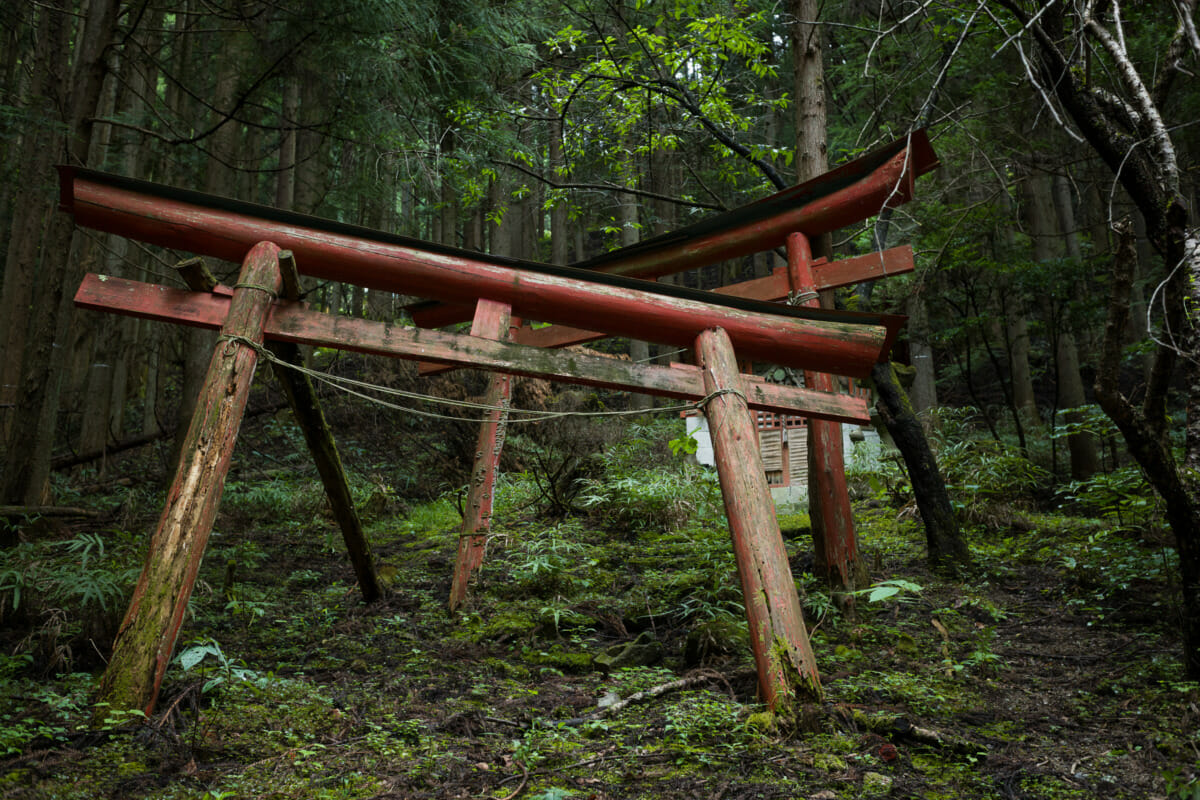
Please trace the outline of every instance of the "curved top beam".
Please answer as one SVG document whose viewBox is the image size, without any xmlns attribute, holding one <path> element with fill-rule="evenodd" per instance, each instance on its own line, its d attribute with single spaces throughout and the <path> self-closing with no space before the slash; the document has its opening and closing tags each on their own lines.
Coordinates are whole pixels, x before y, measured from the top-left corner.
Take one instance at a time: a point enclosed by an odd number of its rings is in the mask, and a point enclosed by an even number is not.
<svg viewBox="0 0 1200 800">
<path fill-rule="evenodd" d="M 902 317 L 796 308 L 654 284 L 622 276 L 522 262 L 434 245 L 366 229 L 87 170 L 62 167 L 63 205 L 81 225 L 165 246 L 236 262 L 258 241 L 269 241 L 294 252 L 302 274 L 453 303 L 472 303 L 481 296 L 507 303 L 520 316 L 685 347 L 706 327 L 726 328 L 743 358 L 860 377 L 883 355 L 889 331 L 898 328 Z"/>
</svg>

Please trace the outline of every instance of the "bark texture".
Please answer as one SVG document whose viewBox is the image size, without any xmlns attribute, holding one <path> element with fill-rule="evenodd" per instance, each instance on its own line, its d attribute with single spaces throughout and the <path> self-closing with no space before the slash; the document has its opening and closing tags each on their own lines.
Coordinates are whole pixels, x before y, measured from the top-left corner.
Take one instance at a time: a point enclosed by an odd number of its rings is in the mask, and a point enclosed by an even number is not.
<svg viewBox="0 0 1200 800">
<path fill-rule="evenodd" d="M 707 402 L 706 411 L 741 584 L 759 681 L 760 693 L 771 710 L 786 713 L 800 712 L 806 722 L 810 716 L 806 711 L 821 699 L 820 681 L 757 444 L 757 432 L 745 400 L 733 346 L 724 331 L 718 328 L 702 332 L 696 339 L 697 358 L 705 376 L 706 389 L 711 393 L 722 392 Z"/>
<path fill-rule="evenodd" d="M 872 374 L 877 397 L 876 407 L 904 460 L 926 532 L 928 561 L 933 569 L 954 573 L 970 563 L 970 555 L 953 510 L 946 487 L 920 421 L 901 386 L 894 366 L 890 362 L 878 363 Z"/>
<path fill-rule="evenodd" d="M 164 674 L 170 662 L 217 511 L 257 361 L 255 348 L 224 338 L 215 345 L 203 389 L 190 424 L 177 470 L 128 610 L 115 639 L 113 652 L 99 686 L 97 716 L 102 721 L 107 709 L 153 711 Z M 277 246 L 261 242 L 247 255 L 222 334 L 244 337 L 261 344 L 263 326 L 272 301 L 281 286 Z"/>
</svg>

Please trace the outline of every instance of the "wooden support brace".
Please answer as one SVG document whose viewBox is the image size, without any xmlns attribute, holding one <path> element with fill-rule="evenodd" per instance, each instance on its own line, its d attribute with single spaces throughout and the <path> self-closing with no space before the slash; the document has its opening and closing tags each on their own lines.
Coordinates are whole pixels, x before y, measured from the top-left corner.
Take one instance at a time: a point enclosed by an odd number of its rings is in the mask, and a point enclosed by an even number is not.
<svg viewBox="0 0 1200 800">
<path fill-rule="evenodd" d="M 371 549 L 355 505 L 332 430 L 327 423 L 312 382 L 306 374 L 280 364 L 273 364 L 273 372 L 283 388 L 294 417 L 304 436 L 306 443 L 315 463 L 335 518 L 342 532 L 347 551 L 365 602 L 371 603 L 383 597 L 384 591 L 377 574 Z M 288 300 L 297 300 L 300 295 L 300 282 L 295 259 L 290 251 L 280 251 L 280 265 L 283 291 Z M 268 344 L 270 351 L 280 360 L 293 367 L 304 367 L 304 356 L 296 343 L 275 341 Z"/>
<path fill-rule="evenodd" d="M 261 344 L 267 312 L 281 284 L 278 266 L 278 246 L 262 241 L 247 253 L 219 340 L 215 348 L 184 443 L 176 473 L 126 615 L 117 634 L 114 649 L 99 686 L 97 718 L 103 719 L 106 708 L 152 712 L 172 655 L 218 507 L 257 361 L 257 351 L 238 338 Z"/>
<path fill-rule="evenodd" d="M 343 536 L 364 600 L 369 603 L 381 598 L 384 594 L 374 566 L 373 557 L 354 503 L 332 432 L 325 419 L 316 393 L 309 378 L 296 370 L 277 364 L 272 364 L 273 372 L 282 387 L 294 417 L 304 436 Z M 201 257 L 192 257 L 176 265 L 177 272 L 193 292 L 214 292 L 219 284 Z M 283 297 L 295 301 L 300 297 L 300 285 L 296 262 L 292 252 L 284 250 L 278 254 Z M 272 342 L 267 346 L 278 359 L 294 366 L 303 366 L 303 357 L 298 345 L 290 342 Z"/>
<path fill-rule="evenodd" d="M 819 701 L 821 694 L 819 676 L 759 452 L 755 423 L 745 400 L 732 343 L 723 330 L 716 328 L 702 332 L 696 339 L 696 352 L 709 394 L 717 393 L 705 407 L 746 610 L 762 698 L 773 711 L 789 713 Z"/>
<path fill-rule="evenodd" d="M 471 576 L 483 563 L 490 526 L 495 484 L 508 421 L 507 409 L 511 396 L 511 377 L 508 373 L 491 372 L 484 403 L 491 408 L 478 432 L 476 453 L 468 491 L 466 508 L 459 538 L 454 576 L 448 604 L 450 611 L 454 611 L 465 601 Z M 494 340 L 506 339 L 513 322 L 510 305 L 482 299 L 478 301 L 471 332 L 472 336 Z"/>
<path fill-rule="evenodd" d="M 849 603 L 853 596 L 848 594 L 866 580 L 866 568 L 858 556 L 857 541 L 845 474 L 842 431 L 840 423 L 822 419 L 808 418 L 808 451 L 809 509 L 814 540 L 815 570 L 825 575 L 832 588 L 842 593 L 843 601 Z M 817 294 L 819 288 L 813 276 L 811 245 L 804 233 L 792 233 L 787 240 L 788 262 L 787 268 L 794 296 L 810 298 L 803 303 L 816 308 L 820 303 Z M 805 386 L 818 391 L 832 393 L 836 391 L 835 377 L 827 373 L 804 371 Z"/>
<path fill-rule="evenodd" d="M 703 379 L 698 368 L 688 365 L 659 366 L 633 363 L 575 351 L 561 352 L 433 330 L 409 328 L 362 319 L 329 315 L 308 310 L 298 303 L 277 303 L 266 323 L 267 339 L 417 360 L 432 360 L 485 370 L 696 401 L 705 396 Z M 75 296 L 76 306 L 187 325 L 218 328 L 227 313 L 229 298 L 218 293 L 202 294 L 89 273 Z M 870 421 L 864 399 L 772 383 L 747 376 L 745 390 L 752 408 L 861 422 Z"/>
</svg>

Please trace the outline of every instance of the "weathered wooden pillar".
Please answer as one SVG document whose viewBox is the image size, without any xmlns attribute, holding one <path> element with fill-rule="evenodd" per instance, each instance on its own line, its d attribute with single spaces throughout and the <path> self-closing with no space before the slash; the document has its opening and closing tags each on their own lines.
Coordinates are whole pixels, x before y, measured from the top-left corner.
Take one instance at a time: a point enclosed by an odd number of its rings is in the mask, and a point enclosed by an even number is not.
<svg viewBox="0 0 1200 800">
<path fill-rule="evenodd" d="M 840 422 L 808 418 L 808 493 L 811 527 L 814 537 L 815 571 L 822 573 L 836 592 L 851 593 L 866 580 L 865 566 L 858 557 L 857 541 L 845 474 L 842 432 Z M 808 237 L 801 233 L 792 233 L 787 240 L 789 282 L 795 295 L 803 298 L 801 306 L 820 307 L 812 266 L 812 254 Z M 831 393 L 837 390 L 834 377 L 827 373 L 804 371 L 806 388 Z M 841 594 L 842 602 L 848 606 L 853 595 Z"/>
<path fill-rule="evenodd" d="M 511 395 L 511 375 L 491 372 L 484 403 L 492 408 L 479 430 L 476 453 L 468 491 L 466 508 L 459 538 L 454 576 L 448 604 L 450 611 L 454 611 L 465 601 L 471 576 L 482 565 L 489 533 L 495 485 L 507 424 L 507 410 Z M 481 298 L 477 305 L 470 335 L 496 340 L 507 339 L 512 322 L 511 306 Z"/>
<path fill-rule="evenodd" d="M 258 359 L 254 348 L 237 340 L 237 336 L 261 345 L 267 313 L 281 285 L 277 245 L 261 241 L 247 254 L 189 427 L 177 470 L 129 607 L 117 635 L 112 655 L 99 687 L 97 717 L 102 719 L 107 709 L 153 711 L 165 672 L 170 662 L 214 520 Z"/>
<path fill-rule="evenodd" d="M 370 603 L 383 598 L 383 590 L 377 574 L 371 549 L 355 506 L 333 434 L 327 423 L 311 380 L 307 375 L 285 366 L 274 364 L 273 371 L 285 393 L 294 417 L 302 432 L 319 474 L 334 516 L 342 532 L 348 555 L 365 602 Z M 276 358 L 293 366 L 304 366 L 304 358 L 297 344 L 285 342 L 271 342 L 269 348 Z"/>
<path fill-rule="evenodd" d="M 731 341 L 723 329 L 715 328 L 702 332 L 696 339 L 697 361 L 704 374 L 705 389 L 712 397 L 705 407 L 744 599 L 762 698 L 772 710 L 787 713 L 819 700 L 822 694 L 819 677 L 758 448 L 756 428 L 748 408 Z"/>
<path fill-rule="evenodd" d="M 382 598 L 383 590 L 377 574 L 371 549 L 355 505 L 333 433 L 326 421 L 316 392 L 308 375 L 275 362 L 272 370 L 284 390 L 295 419 L 302 432 L 319 474 L 333 513 L 342 532 L 347 551 L 365 602 L 370 603 Z M 295 260 L 290 252 L 284 250 L 280 255 L 281 275 L 286 298 L 294 301 L 300 298 L 300 281 Z M 268 346 L 274 356 L 292 367 L 304 367 L 304 357 L 298 345 L 290 342 L 271 342 Z"/>
<path fill-rule="evenodd" d="M 370 604 L 384 595 L 375 568 L 372 553 L 355 506 L 333 434 L 326 421 L 312 382 L 306 374 L 278 363 L 272 363 L 273 371 L 285 393 L 294 417 L 304 436 L 329 500 L 332 512 L 341 529 L 356 577 L 366 602 Z M 181 261 L 175 268 L 188 287 L 195 292 L 212 292 L 219 283 L 200 256 Z M 283 292 L 286 299 L 294 301 L 300 298 L 300 280 L 293 254 L 289 251 L 280 251 L 279 260 Z M 267 346 L 274 356 L 292 367 L 304 367 L 304 359 L 298 345 L 290 342 L 270 342 Z"/>
</svg>

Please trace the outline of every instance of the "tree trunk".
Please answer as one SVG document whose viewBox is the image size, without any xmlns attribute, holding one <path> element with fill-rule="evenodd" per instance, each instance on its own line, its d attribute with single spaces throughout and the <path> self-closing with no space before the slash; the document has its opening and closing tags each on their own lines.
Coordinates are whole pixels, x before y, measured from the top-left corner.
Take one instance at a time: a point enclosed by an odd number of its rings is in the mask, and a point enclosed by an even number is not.
<svg viewBox="0 0 1200 800">
<path fill-rule="evenodd" d="M 621 236 L 621 244 L 623 247 L 635 245 L 640 238 L 638 199 L 631 195 L 620 196 L 619 216 Z M 631 360 L 636 363 L 647 363 L 650 359 L 650 348 L 648 343 L 642 340 L 630 339 L 629 344 L 629 352 Z M 654 398 L 648 394 L 634 393 L 629 396 L 629 403 L 631 408 L 647 410 L 654 406 Z"/>
<path fill-rule="evenodd" d="M 551 263 L 565 265 L 570 261 L 569 252 L 571 240 L 571 232 L 569 226 L 569 204 L 565 197 L 559 196 L 552 206 L 550 214 L 551 228 Z M 560 181 L 564 178 L 559 174 L 564 165 L 564 156 L 562 150 L 562 142 L 563 128 L 561 119 L 555 118 L 550 130 L 548 154 L 549 166 L 553 180 Z"/>
<path fill-rule="evenodd" d="M 184 445 L 187 432 L 187 422 L 193 415 L 197 398 L 207 370 L 208 358 L 214 340 L 212 331 L 190 328 L 183 333 L 182 386 L 177 414 L 177 437 L 174 443 L 174 455 L 177 460 Z M 231 166 L 237 149 L 238 127 L 230 121 L 215 130 L 207 141 L 209 156 L 205 166 L 202 190 L 211 194 L 235 196 L 237 175 Z M 225 53 L 217 59 L 218 69 L 210 105 L 214 110 L 214 122 L 233 107 L 237 91 L 244 45 L 243 34 L 235 33 L 228 42 Z"/>
<path fill-rule="evenodd" d="M 1175 538 L 1181 577 L 1183 657 L 1186 674 L 1192 680 L 1200 680 L 1200 477 L 1200 391 L 1200 324 L 1191 319 L 1185 324 L 1181 343 L 1186 365 L 1185 383 L 1188 389 L 1184 463 L 1177 464 L 1169 440 L 1162 435 L 1162 422 L 1138 410 L 1118 389 L 1123 340 L 1128 323 L 1131 292 L 1138 260 L 1133 226 L 1127 223 L 1118 227 L 1119 240 L 1113 263 L 1113 279 L 1102 355 L 1095 388 L 1100 405 L 1121 432 L 1133 456 L 1166 504 L 1167 518 Z M 1168 291 L 1185 292 L 1193 303 L 1200 302 L 1200 233 L 1184 237 L 1182 251 L 1188 278 L 1174 280 Z"/>
<path fill-rule="evenodd" d="M 932 334 L 927 306 L 923 295 L 919 290 L 907 299 L 907 309 L 909 316 L 908 330 L 910 359 L 915 372 L 915 376 L 910 395 L 914 411 L 924 422 L 931 418 L 926 412 L 938 406 L 936 379 L 936 372 L 933 349 L 931 344 Z"/>
<path fill-rule="evenodd" d="M 61 2 L 42 6 L 36 27 L 36 47 L 33 59 L 28 114 L 43 127 L 25 131 L 18 157 L 20 187 L 15 196 L 0 297 L 0 342 L 5 356 L 0 362 L 0 441 L 8 441 L 17 420 L 17 402 L 33 305 L 34 284 L 46 227 L 53 212 L 52 165 L 60 155 L 61 138 L 50 132 L 55 124 L 56 109 L 64 106 L 69 89 L 67 13 Z M 6 481 L 14 465 L 6 465 Z"/>
<path fill-rule="evenodd" d="M 876 408 L 904 459 L 926 533 L 927 557 L 931 567 L 940 571 L 954 573 L 970 563 L 969 551 L 960 531 L 946 487 L 920 421 L 900 386 L 894 367 L 891 363 L 879 363 L 871 370 L 876 392 Z"/>
<path fill-rule="evenodd" d="M 66 348 L 60 345 L 66 342 L 74 310 L 70 294 L 79 272 L 71 258 L 73 224 L 66 215 L 55 214 L 42 245 L 42 259 L 38 268 L 39 281 L 32 304 L 40 312 L 26 335 L 18 404 L 18 414 L 7 441 L 8 449 L 2 498 L 14 503 L 37 504 L 47 490 L 52 450 L 58 425 L 60 379 Z M 95 115 L 100 101 L 108 49 L 116 33 L 118 0 L 92 0 L 78 36 L 74 56 L 75 61 L 69 85 L 69 101 L 64 107 L 67 159 L 76 163 L 87 163 Z M 66 8 L 52 6 L 47 18 L 61 17 Z M 54 154 L 62 140 L 41 144 Z"/>
<path fill-rule="evenodd" d="M 1072 315 L 1064 314 L 1064 322 L 1060 329 L 1057 345 L 1058 394 L 1060 406 L 1069 410 L 1063 415 L 1067 424 L 1078 426 L 1084 419 L 1083 413 L 1070 410 L 1086 405 L 1088 401 L 1080 368 L 1080 362 Z M 1078 265 L 1083 262 L 1083 252 L 1077 228 L 1069 181 L 1065 175 L 1056 175 L 1054 179 L 1054 201 L 1068 256 Z M 1095 436 L 1088 431 L 1080 430 L 1068 435 L 1067 441 L 1071 459 L 1071 475 L 1074 480 L 1087 480 L 1100 469 L 1100 458 Z M 1072 284 L 1072 296 L 1077 299 L 1085 298 L 1088 290 L 1079 280 Z"/>
</svg>

